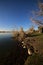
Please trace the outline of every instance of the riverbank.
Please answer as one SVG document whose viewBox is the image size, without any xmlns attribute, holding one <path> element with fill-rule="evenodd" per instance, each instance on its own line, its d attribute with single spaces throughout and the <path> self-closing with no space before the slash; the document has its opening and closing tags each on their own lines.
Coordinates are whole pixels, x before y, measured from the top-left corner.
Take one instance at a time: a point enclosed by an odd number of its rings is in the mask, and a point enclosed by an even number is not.
<svg viewBox="0 0 43 65">
<path fill-rule="evenodd" d="M 39 60 L 40 54 L 39 53 L 37 53 L 38 55 L 34 55 L 35 53 L 32 54 L 32 55 L 30 55 L 30 56 L 28 55 L 27 48 L 26 49 L 22 47 L 21 43 L 22 44 L 22 42 L 19 41 L 17 39 L 15 40 L 14 37 L 10 37 L 10 40 L 8 36 L 8 39 L 7 38 L 4 41 L 3 40 L 0 40 L 0 43 L 4 43 L 0 45 L 0 65 L 24 65 L 24 63 L 29 63 L 26 60 L 28 60 L 28 58 L 30 58 L 31 57 L 33 60 L 34 61 L 34 58 L 33 57 L 35 57 L 37 60 Z M 27 37 L 24 40 L 22 40 L 24 42 L 27 43 L 27 42 L 35 48 L 36 51 L 38 49 L 39 52 L 41 52 L 42 54 L 41 55 L 43 55 L 43 34 L 32 34 L 31 36 Z M 36 61 L 36 62 L 39 62 L 39 61 Z M 43 61 L 42 64 L 43 64 Z M 30 61 L 31 62 L 31 60 Z M 39 57 L 38 57 L 39 56 Z M 37 58 L 38 57 L 38 58 Z M 43 58 L 43 57 L 42 57 Z"/>
</svg>

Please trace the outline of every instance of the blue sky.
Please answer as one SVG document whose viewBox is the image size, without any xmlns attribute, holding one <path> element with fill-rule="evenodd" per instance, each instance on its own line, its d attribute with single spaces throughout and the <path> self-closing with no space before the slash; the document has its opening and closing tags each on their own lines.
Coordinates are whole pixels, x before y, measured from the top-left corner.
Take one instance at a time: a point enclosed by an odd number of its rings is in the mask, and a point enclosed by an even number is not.
<svg viewBox="0 0 43 65">
<path fill-rule="evenodd" d="M 19 29 L 21 27 L 25 28 L 24 29 L 24 30 L 29 29 L 33 24 L 35 27 L 36 28 L 38 27 L 33 23 L 30 21 L 30 17 L 32 16 L 32 12 L 31 14 L 32 10 L 36 10 L 37 8 L 37 0 L 0 0 L 0 30 L 6 30 Z"/>
</svg>

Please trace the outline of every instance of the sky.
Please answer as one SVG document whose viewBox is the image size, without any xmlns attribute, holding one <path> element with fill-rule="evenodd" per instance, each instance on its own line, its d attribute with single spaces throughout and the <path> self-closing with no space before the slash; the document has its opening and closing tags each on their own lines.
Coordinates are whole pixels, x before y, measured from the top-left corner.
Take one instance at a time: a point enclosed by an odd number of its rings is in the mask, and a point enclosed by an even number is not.
<svg viewBox="0 0 43 65">
<path fill-rule="evenodd" d="M 9 30 L 20 29 L 18 28 L 23 27 L 24 30 L 26 30 L 30 28 L 32 26 L 36 27 L 34 28 L 37 29 L 37 25 L 33 23 L 30 19 L 30 17 L 34 16 L 32 15 L 32 11 L 37 9 L 38 0 L 0 0 L 0 30 Z"/>
</svg>

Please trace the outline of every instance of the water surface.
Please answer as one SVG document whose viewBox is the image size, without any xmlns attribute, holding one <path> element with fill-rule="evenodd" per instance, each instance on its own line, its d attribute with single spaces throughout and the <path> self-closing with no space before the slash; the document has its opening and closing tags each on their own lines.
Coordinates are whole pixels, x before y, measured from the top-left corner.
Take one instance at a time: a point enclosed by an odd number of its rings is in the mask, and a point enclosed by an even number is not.
<svg viewBox="0 0 43 65">
<path fill-rule="evenodd" d="M 4 52 L 4 53 L 7 52 L 8 50 L 10 51 L 11 48 L 13 48 L 13 46 L 16 46 L 15 41 L 12 39 L 12 34 L 9 33 L 7 34 L 7 33 L 0 33 L 0 54 Z M 5 51 L 5 52 L 4 51 Z"/>
</svg>

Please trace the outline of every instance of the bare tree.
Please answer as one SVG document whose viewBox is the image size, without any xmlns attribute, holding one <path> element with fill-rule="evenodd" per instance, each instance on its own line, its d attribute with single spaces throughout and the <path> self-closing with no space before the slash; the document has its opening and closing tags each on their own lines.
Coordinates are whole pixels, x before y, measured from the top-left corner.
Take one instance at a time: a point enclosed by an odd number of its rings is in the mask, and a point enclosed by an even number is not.
<svg viewBox="0 0 43 65">
<path fill-rule="evenodd" d="M 39 1 L 38 4 L 38 11 L 33 11 L 32 14 L 36 17 L 34 18 L 30 17 L 32 18 L 30 18 L 32 22 L 37 24 L 43 26 L 43 21 L 41 20 L 37 20 L 36 18 L 40 16 L 42 16 L 43 18 L 43 3 Z"/>
</svg>

